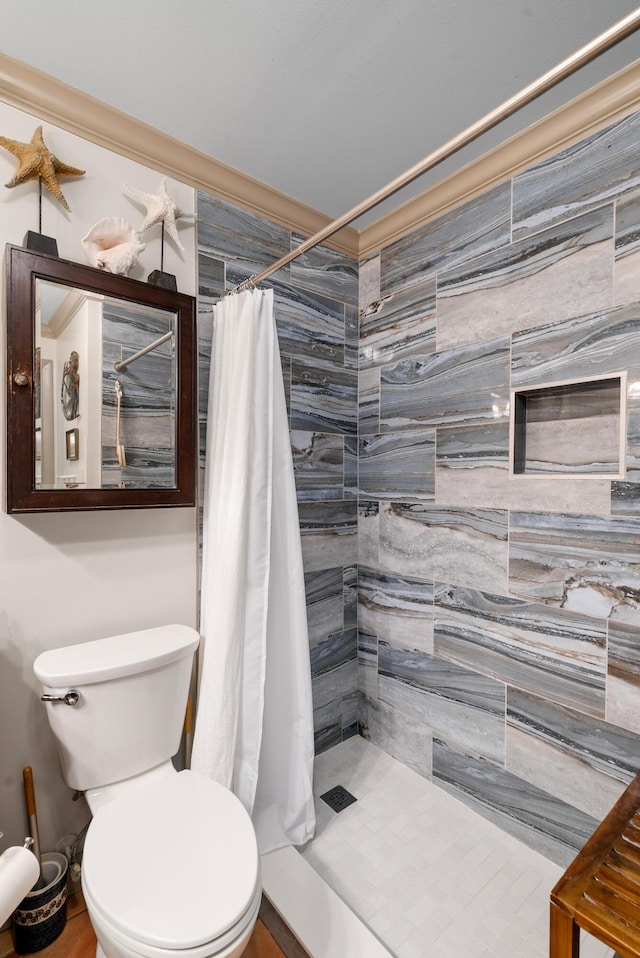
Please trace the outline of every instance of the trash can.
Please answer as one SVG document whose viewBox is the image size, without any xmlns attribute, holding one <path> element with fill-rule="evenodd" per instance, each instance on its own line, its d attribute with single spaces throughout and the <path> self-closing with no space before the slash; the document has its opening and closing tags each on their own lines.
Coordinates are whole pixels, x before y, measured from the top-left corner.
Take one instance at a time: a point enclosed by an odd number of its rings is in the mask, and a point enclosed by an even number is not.
<svg viewBox="0 0 640 958">
<path fill-rule="evenodd" d="M 66 856 L 56 852 L 42 854 L 42 872 L 45 883 L 42 888 L 32 890 L 22 900 L 13 914 L 14 947 L 17 955 L 29 955 L 45 948 L 58 938 L 65 926 L 67 914 L 67 885 L 68 863 Z"/>
</svg>

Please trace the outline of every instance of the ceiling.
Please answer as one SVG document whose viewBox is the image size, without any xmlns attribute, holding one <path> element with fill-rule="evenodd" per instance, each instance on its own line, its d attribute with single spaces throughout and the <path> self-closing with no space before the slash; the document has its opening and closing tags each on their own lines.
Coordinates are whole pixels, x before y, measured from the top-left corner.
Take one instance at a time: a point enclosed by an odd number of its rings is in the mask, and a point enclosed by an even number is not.
<svg viewBox="0 0 640 958">
<path fill-rule="evenodd" d="M 24 0 L 3 6 L 0 51 L 83 91 L 329 216 L 342 215 L 637 7 L 635 0 L 351 0 L 111 0 L 106 5 L 77 0 Z M 356 222 L 357 228 L 366 224 L 640 57 L 640 30 L 489 133 Z"/>
</svg>

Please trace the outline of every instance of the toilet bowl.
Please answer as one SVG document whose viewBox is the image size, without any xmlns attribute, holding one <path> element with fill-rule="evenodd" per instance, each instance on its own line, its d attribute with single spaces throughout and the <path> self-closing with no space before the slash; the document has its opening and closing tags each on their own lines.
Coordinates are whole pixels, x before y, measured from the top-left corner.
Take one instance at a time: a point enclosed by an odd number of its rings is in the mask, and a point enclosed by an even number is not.
<svg viewBox="0 0 640 958">
<path fill-rule="evenodd" d="M 93 817 L 86 835 L 82 864 L 82 886 L 88 913 L 98 939 L 97 958 L 236 958 L 244 952 L 256 921 L 261 899 L 259 853 L 251 819 L 239 799 L 221 784 L 189 770 L 176 772 L 171 761 L 179 744 L 197 634 L 185 626 L 165 626 L 44 652 L 34 662 L 34 672 L 43 684 L 49 722 L 56 738 L 63 775 L 69 786 L 84 792 Z"/>
<path fill-rule="evenodd" d="M 174 950 L 156 949 L 122 934 L 95 911 L 89 911 L 92 924 L 98 940 L 96 958 L 208 958 L 213 955 L 217 958 L 238 958 L 243 954 L 250 940 L 258 914 L 261 896 L 259 890 L 254 905 L 247 917 L 246 925 L 242 931 L 224 946 L 221 941 L 209 943 L 198 950 Z"/>
<path fill-rule="evenodd" d="M 229 958 L 242 953 L 253 928 L 260 903 L 259 857 L 252 823 L 241 803 L 231 792 L 211 780 L 190 771 L 168 773 L 159 780 L 98 807 L 86 836 L 82 867 L 82 885 L 88 912 L 106 958 L 175 958 Z"/>
</svg>

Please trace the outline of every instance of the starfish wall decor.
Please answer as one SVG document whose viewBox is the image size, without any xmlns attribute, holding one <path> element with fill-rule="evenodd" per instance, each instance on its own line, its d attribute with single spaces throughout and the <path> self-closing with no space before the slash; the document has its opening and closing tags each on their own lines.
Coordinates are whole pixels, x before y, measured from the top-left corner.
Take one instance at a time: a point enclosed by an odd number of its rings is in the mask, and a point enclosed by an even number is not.
<svg viewBox="0 0 640 958">
<path fill-rule="evenodd" d="M 166 178 L 163 178 L 158 194 L 151 194 L 129 188 L 125 183 L 124 188 L 127 195 L 135 201 L 145 206 L 147 210 L 146 216 L 140 228 L 141 233 L 156 224 L 161 222 L 180 250 L 184 253 L 184 247 L 177 232 L 176 219 L 192 215 L 181 210 L 171 198 L 166 190 Z"/>
<path fill-rule="evenodd" d="M 61 162 L 49 150 L 44 143 L 42 126 L 38 126 L 28 144 L 5 137 L 0 137 L 0 145 L 17 157 L 19 162 L 17 170 L 11 180 L 6 184 L 6 188 L 12 188 L 31 179 L 38 179 L 42 181 L 53 196 L 60 202 L 64 209 L 70 212 L 70 209 L 57 181 L 59 176 L 82 176 L 86 172 Z"/>
</svg>

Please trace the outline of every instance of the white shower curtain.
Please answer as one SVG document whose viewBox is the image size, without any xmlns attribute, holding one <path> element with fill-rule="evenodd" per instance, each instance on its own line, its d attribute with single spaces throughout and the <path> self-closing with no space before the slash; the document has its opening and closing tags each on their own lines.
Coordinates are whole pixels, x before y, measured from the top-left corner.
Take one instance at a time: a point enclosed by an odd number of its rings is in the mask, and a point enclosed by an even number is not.
<svg viewBox="0 0 640 958">
<path fill-rule="evenodd" d="M 253 291 L 227 296 L 215 307 L 206 450 L 202 581 L 201 586 L 201 652 L 198 702 L 191 767 L 233 789 L 252 816 L 261 854 L 287 844 L 302 844 L 311 838 L 316 824 L 312 793 L 313 729 L 309 651 L 300 536 L 289 432 L 273 307 L 273 291 Z"/>
</svg>

